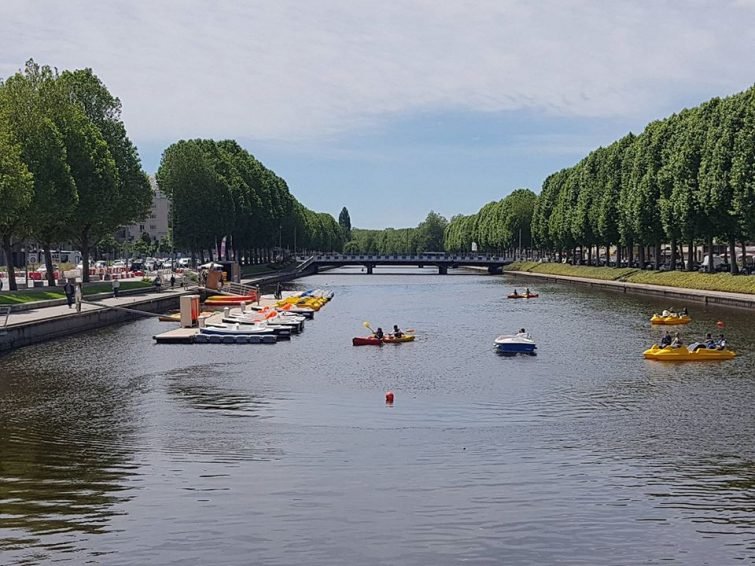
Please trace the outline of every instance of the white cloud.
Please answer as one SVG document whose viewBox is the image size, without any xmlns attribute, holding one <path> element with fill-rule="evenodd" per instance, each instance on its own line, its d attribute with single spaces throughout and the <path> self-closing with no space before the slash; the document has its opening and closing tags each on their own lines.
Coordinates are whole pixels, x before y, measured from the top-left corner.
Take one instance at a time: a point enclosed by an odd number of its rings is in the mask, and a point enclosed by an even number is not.
<svg viewBox="0 0 755 566">
<path fill-rule="evenodd" d="M 91 67 L 124 102 L 124 117 L 132 137 L 146 139 L 207 136 L 281 140 L 317 139 L 376 124 L 383 116 L 431 110 L 503 111 L 530 108 L 560 115 L 616 117 L 649 113 L 692 89 L 722 95 L 748 86 L 755 76 L 755 61 L 750 54 L 755 37 L 743 0 L 724 5 L 719 2 L 486 1 L 394 0 L 390 2 L 341 0 L 254 2 L 182 0 L 123 0 L 114 3 L 95 0 L 3 0 L 0 4 L 0 76 L 8 76 L 29 57 L 62 68 Z"/>
</svg>

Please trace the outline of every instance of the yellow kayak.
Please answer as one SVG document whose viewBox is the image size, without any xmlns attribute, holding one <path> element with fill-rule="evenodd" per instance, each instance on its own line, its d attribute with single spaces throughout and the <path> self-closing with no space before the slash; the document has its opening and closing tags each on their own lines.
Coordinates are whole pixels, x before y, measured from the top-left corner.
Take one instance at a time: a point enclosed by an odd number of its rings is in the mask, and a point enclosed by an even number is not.
<svg viewBox="0 0 755 566">
<path fill-rule="evenodd" d="M 391 335 L 387 335 L 383 337 L 383 343 L 397 343 L 410 342 L 415 340 L 415 335 L 409 334 L 404 334 L 400 337 L 396 337 Z"/>
<path fill-rule="evenodd" d="M 673 348 L 669 347 L 662 348 L 655 344 L 643 353 L 645 359 L 651 359 L 661 361 L 669 361 L 673 362 L 680 361 L 701 361 L 724 360 L 732 359 L 737 355 L 734 351 L 726 349 L 721 350 L 702 347 L 691 351 L 686 347 Z"/>
<path fill-rule="evenodd" d="M 651 317 L 650 322 L 653 324 L 664 324 L 669 325 L 688 324 L 693 320 L 687 315 L 675 315 L 663 316 L 656 313 Z"/>
</svg>

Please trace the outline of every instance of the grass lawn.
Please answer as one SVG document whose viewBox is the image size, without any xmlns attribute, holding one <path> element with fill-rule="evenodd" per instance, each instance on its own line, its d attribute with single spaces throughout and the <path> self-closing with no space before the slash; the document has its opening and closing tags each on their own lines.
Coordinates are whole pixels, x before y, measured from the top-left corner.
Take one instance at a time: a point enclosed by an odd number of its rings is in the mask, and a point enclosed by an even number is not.
<svg viewBox="0 0 755 566">
<path fill-rule="evenodd" d="M 61 288 L 56 288 L 53 290 L 44 290 L 34 289 L 9 292 L 0 294 L 0 305 L 9 305 L 66 298 Z M 82 293 L 86 296 L 101 293 L 107 293 L 112 292 L 112 285 L 109 281 L 87 285 Z M 122 281 L 120 287 L 121 291 L 133 289 L 146 288 L 152 288 L 152 283 L 141 281 Z"/>
<path fill-rule="evenodd" d="M 710 274 L 706 273 L 673 271 L 666 272 L 646 271 L 633 268 L 626 268 L 577 266 L 555 263 L 517 262 L 506 267 L 505 271 L 525 271 L 535 273 L 580 277 L 599 280 L 612 280 L 680 288 L 755 294 L 755 276 L 733 276 L 727 273 L 718 273 Z"/>
</svg>

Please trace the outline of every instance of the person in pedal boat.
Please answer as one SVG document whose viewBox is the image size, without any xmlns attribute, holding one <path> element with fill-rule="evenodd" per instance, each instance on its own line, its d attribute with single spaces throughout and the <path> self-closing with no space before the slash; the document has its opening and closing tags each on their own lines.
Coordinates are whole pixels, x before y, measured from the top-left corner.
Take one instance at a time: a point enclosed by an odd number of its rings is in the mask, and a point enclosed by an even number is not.
<svg viewBox="0 0 755 566">
<path fill-rule="evenodd" d="M 395 338 L 401 338 L 403 335 L 403 333 L 396 324 L 393 327 L 393 333 L 392 333 Z"/>
<path fill-rule="evenodd" d="M 383 339 L 384 337 L 384 333 L 381 327 L 378 327 L 375 333 L 374 334 L 375 337 L 379 339 Z"/>
<path fill-rule="evenodd" d="M 669 331 L 667 330 L 662 338 L 660 343 L 662 348 L 663 347 L 667 347 L 671 345 L 672 343 L 672 338 Z"/>
</svg>

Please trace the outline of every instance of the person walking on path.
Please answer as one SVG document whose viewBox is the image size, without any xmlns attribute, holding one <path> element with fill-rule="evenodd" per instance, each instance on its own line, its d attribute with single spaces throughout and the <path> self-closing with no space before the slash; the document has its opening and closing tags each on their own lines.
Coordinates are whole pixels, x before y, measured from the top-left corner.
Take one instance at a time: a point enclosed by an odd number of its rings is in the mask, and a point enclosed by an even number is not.
<svg viewBox="0 0 755 566">
<path fill-rule="evenodd" d="M 119 296 L 120 281 L 116 278 L 115 277 L 112 281 L 112 285 L 113 297 L 117 299 Z"/>
<path fill-rule="evenodd" d="M 160 274 L 158 273 L 155 278 L 153 283 L 157 292 L 160 292 L 162 283 L 162 280 Z"/>
<path fill-rule="evenodd" d="M 68 280 L 63 287 L 63 291 L 64 291 L 69 309 L 72 307 L 74 300 L 75 289 L 73 284 Z"/>
<path fill-rule="evenodd" d="M 170 285 L 171 289 L 173 289 L 175 285 L 176 279 L 174 274 L 171 274 L 170 281 Z"/>
<path fill-rule="evenodd" d="M 0 278 L 0 291 L 2 291 L 3 287 L 3 280 L 1 276 Z"/>
<path fill-rule="evenodd" d="M 77 313 L 81 313 L 82 299 L 82 283 L 77 283 L 75 287 L 74 296 L 76 305 L 76 309 Z"/>
</svg>

